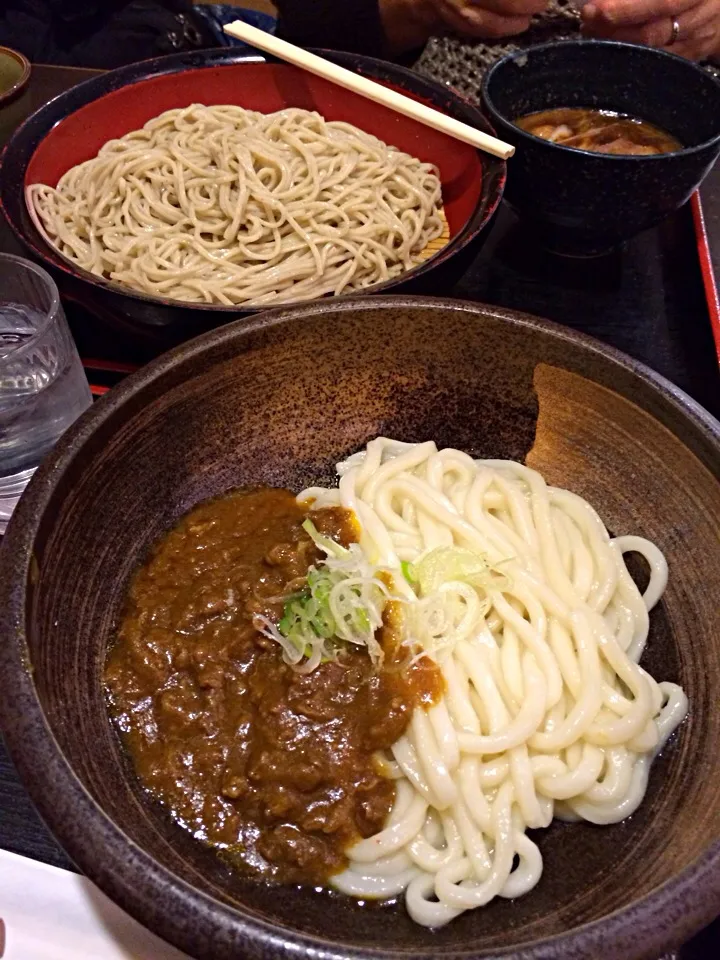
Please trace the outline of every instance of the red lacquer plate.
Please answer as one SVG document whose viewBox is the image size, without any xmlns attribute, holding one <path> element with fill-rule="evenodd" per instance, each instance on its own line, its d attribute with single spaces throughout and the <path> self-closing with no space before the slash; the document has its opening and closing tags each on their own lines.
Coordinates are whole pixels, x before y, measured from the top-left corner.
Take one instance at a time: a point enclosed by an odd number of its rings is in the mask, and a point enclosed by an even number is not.
<svg viewBox="0 0 720 960">
<path fill-rule="evenodd" d="M 151 339 L 161 333 L 166 341 L 179 342 L 212 327 L 264 309 L 260 306 L 182 302 L 145 294 L 86 272 L 61 256 L 39 233 L 25 203 L 25 189 L 36 183 L 56 184 L 60 176 L 73 166 L 95 155 L 103 144 L 128 133 L 164 111 L 197 103 L 212 105 L 228 103 L 267 113 L 290 107 L 315 110 L 329 120 L 343 120 L 439 168 L 450 240 L 437 253 L 404 273 L 369 287 L 367 293 L 404 292 L 432 293 L 455 282 L 481 245 L 501 200 L 506 170 L 504 162 L 329 82 L 293 67 L 224 48 L 158 58 L 96 76 L 52 99 L 20 126 L 6 146 L 0 167 L 0 205 L 17 239 L 56 276 L 62 295 L 77 300 L 103 324 L 106 316 Z M 329 59 L 479 129 L 491 131 L 480 111 L 438 83 L 393 64 L 349 54 L 330 53 Z"/>
</svg>

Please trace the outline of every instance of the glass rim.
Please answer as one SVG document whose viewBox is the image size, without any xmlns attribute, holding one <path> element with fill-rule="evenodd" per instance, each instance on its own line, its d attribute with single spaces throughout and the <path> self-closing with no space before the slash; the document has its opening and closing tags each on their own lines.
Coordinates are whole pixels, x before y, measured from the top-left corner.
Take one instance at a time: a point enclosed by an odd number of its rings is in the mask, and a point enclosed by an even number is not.
<svg viewBox="0 0 720 960">
<path fill-rule="evenodd" d="M 50 293 L 50 304 L 44 312 L 45 314 L 43 321 L 30 338 L 5 354 L 0 354 L 0 365 L 16 358 L 32 347 L 47 331 L 52 322 L 57 319 L 61 305 L 59 292 L 55 282 L 46 270 L 31 261 L 17 255 L 0 252 L 0 265 L 7 262 L 12 263 L 35 274 L 45 285 Z M 0 297 L 2 297 L 2 291 L 0 287 Z"/>
</svg>

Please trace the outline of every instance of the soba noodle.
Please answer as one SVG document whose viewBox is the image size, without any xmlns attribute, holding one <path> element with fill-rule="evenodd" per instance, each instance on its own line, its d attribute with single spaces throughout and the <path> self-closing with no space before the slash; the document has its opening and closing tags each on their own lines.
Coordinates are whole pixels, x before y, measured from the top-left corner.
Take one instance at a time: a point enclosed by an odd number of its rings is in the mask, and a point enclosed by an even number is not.
<svg viewBox="0 0 720 960">
<path fill-rule="evenodd" d="M 343 122 L 327 122 L 318 114 L 294 108 L 267 115 L 232 106 L 194 106 L 165 112 L 139 130 L 104 145 L 97 156 L 67 171 L 55 188 L 37 183 L 27 189 L 27 204 L 46 240 L 79 267 L 147 294 L 178 300 L 224 305 L 277 303 L 360 289 L 393 278 L 424 260 L 423 251 L 445 231 L 438 170 Z"/>
<path fill-rule="evenodd" d="M 379 762 L 397 786 L 395 806 L 384 830 L 349 849 L 350 867 L 332 879 L 337 889 L 359 898 L 391 897 L 404 892 L 409 913 L 420 925 L 438 926 L 497 897 L 515 898 L 538 884 L 543 868 L 540 852 L 525 830 L 548 826 L 554 817 L 609 825 L 632 815 L 644 797 L 651 761 L 687 713 L 687 698 L 676 683 L 656 682 L 639 664 L 648 635 L 649 611 L 660 599 L 667 581 L 667 565 L 657 546 L 637 536 L 610 537 L 594 509 L 577 494 L 548 486 L 538 473 L 514 461 L 476 460 L 454 449 L 438 450 L 434 443 L 407 444 L 379 438 L 338 466 L 339 489 L 306 489 L 298 499 L 313 498 L 315 508 L 340 505 L 353 510 L 360 523 L 362 552 L 374 568 L 391 572 L 394 593 L 402 599 L 408 642 L 417 655 L 432 653 L 442 669 L 447 692 L 430 710 L 416 708 L 406 733 Z M 449 577 L 431 597 L 422 598 L 405 568 L 442 549 L 470 552 L 487 560 L 487 575 L 481 586 Z M 640 553 L 650 568 L 650 581 L 642 596 L 629 574 L 622 555 Z"/>
</svg>

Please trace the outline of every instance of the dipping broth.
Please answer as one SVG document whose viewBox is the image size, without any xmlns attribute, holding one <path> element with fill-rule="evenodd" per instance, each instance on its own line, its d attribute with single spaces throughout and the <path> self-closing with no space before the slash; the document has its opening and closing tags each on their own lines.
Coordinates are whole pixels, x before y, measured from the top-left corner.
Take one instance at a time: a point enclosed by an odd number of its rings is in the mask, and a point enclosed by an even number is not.
<svg viewBox="0 0 720 960">
<path fill-rule="evenodd" d="M 532 113 L 514 121 L 518 127 L 536 136 L 563 146 L 594 152 L 619 155 L 655 155 L 675 152 L 683 149 L 683 145 L 665 131 L 646 121 L 611 111 L 583 108 L 557 108 Z"/>
</svg>

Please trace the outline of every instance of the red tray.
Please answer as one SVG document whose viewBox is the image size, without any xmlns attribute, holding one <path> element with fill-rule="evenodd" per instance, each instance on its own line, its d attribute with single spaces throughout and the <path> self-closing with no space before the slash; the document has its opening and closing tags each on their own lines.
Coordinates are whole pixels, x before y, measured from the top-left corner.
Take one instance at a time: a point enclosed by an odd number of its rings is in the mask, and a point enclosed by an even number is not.
<svg viewBox="0 0 720 960">
<path fill-rule="evenodd" d="M 718 283 L 715 273 L 711 256 L 700 195 L 696 190 L 691 200 L 691 204 L 697 244 L 699 261 L 702 274 L 711 325 L 719 364 L 720 362 L 720 297 L 718 291 Z"/>
</svg>

